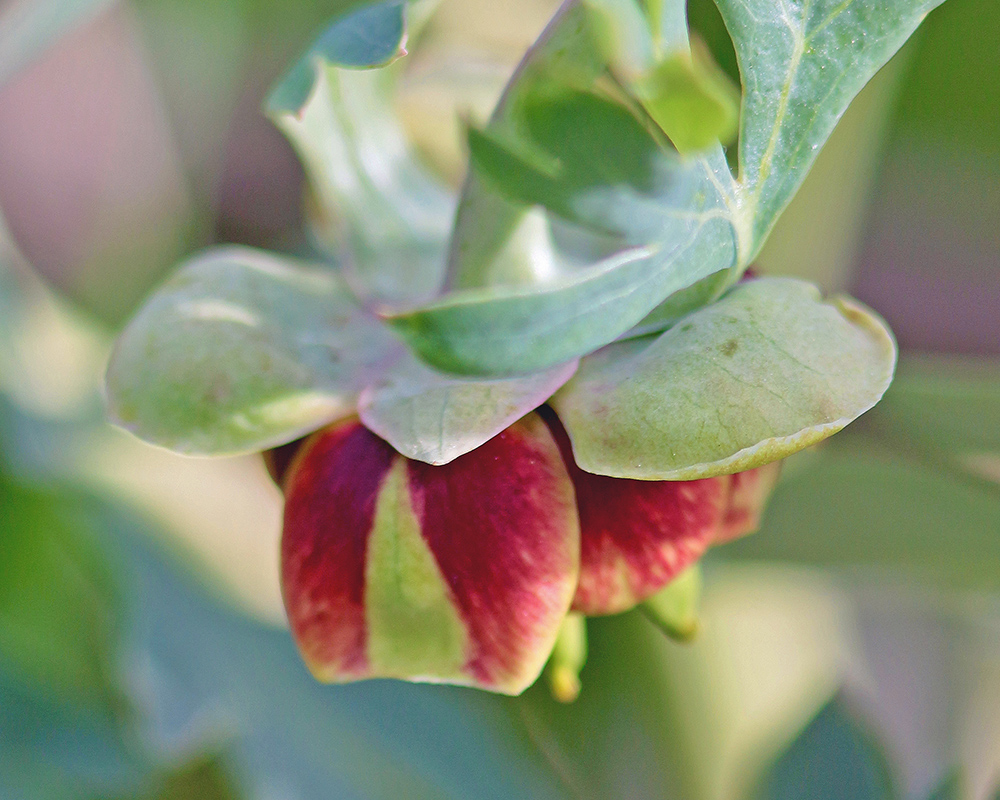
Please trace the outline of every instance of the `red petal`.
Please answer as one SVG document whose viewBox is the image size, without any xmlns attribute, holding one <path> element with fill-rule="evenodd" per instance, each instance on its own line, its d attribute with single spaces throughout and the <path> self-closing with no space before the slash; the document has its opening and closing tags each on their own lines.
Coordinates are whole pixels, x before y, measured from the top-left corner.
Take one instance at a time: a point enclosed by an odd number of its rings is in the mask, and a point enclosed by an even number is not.
<svg viewBox="0 0 1000 800">
<path fill-rule="evenodd" d="M 559 444 L 576 491 L 581 530 L 581 571 L 573 609 L 589 615 L 613 614 L 627 610 L 661 589 L 673 578 L 700 558 L 713 539 L 721 523 L 728 494 L 729 476 L 690 481 L 645 481 L 613 478 L 585 472 L 575 464 L 567 434 L 553 414 L 547 413 L 546 418 Z"/>
<path fill-rule="evenodd" d="M 363 597 L 367 540 L 372 524 L 379 487 L 397 453 L 353 419 L 335 424 L 314 434 L 302 445 L 286 476 L 286 499 L 282 545 L 282 573 L 284 597 L 291 629 L 307 664 L 319 678 L 365 677 L 367 669 L 365 615 Z"/>
<path fill-rule="evenodd" d="M 733 475 L 727 509 L 721 526 L 714 539 L 714 543 L 722 543 L 755 531 L 759 528 L 763 511 L 779 476 L 782 462 L 778 461 Z"/>
<path fill-rule="evenodd" d="M 532 682 L 544 665 L 572 599 L 578 567 L 579 533 L 573 490 L 555 443 L 538 415 L 531 414 L 476 450 L 440 468 L 419 462 L 408 462 L 414 506 L 427 540 L 468 626 L 473 647 L 467 667 L 478 684 L 507 691 L 520 691 Z"/>
</svg>

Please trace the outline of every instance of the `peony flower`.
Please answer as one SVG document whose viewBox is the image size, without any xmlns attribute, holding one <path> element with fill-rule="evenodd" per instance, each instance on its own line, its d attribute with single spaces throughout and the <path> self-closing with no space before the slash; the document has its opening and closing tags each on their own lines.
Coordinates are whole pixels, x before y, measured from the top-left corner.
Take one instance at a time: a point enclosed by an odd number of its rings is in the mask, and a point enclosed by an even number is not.
<svg viewBox="0 0 1000 800">
<path fill-rule="evenodd" d="M 738 474 L 691 481 L 644 481 L 612 478 L 583 472 L 574 462 L 568 437 L 554 412 L 545 407 L 518 421 L 475 450 L 439 467 L 407 459 L 354 418 L 333 423 L 289 450 L 273 452 L 267 461 L 286 494 L 281 568 L 285 601 L 292 633 L 310 670 L 320 681 L 339 682 L 378 677 L 463 684 L 510 694 L 520 693 L 538 677 L 569 611 L 598 616 L 626 611 L 657 592 L 700 558 L 710 545 L 754 530 L 777 471 L 777 463 Z"/>
<path fill-rule="evenodd" d="M 110 417 L 147 441 L 195 456 L 265 452 L 286 496 L 281 568 L 290 625 L 307 664 L 321 680 L 344 681 L 379 676 L 458 683 L 514 694 L 533 682 L 553 648 L 578 667 L 572 644 L 582 615 L 612 614 L 663 599 L 709 547 L 754 530 L 783 458 L 832 435 L 877 403 L 892 379 L 897 351 L 891 333 L 874 313 L 846 297 L 824 300 L 816 286 L 790 278 L 741 279 L 850 99 L 919 22 L 919 14 L 858 37 L 855 15 L 832 16 L 823 23 L 824 45 L 786 52 L 757 41 L 769 28 L 746 23 L 739 3 L 729 8 L 741 69 L 811 80 L 809 91 L 775 116 L 771 82 L 743 74 L 737 171 L 731 169 L 720 138 L 737 113 L 733 97 L 691 53 L 683 13 L 652 15 L 642 2 L 567 2 L 516 71 L 489 125 L 469 131 L 470 177 L 458 195 L 425 168 L 389 111 L 391 87 L 407 37 L 403 2 L 382 0 L 335 21 L 270 94 L 267 111 L 297 149 L 310 179 L 316 264 L 243 248 L 222 248 L 192 259 L 141 308 L 117 341 L 107 376 Z M 825 69 L 831 41 L 860 47 L 839 69 Z"/>
</svg>

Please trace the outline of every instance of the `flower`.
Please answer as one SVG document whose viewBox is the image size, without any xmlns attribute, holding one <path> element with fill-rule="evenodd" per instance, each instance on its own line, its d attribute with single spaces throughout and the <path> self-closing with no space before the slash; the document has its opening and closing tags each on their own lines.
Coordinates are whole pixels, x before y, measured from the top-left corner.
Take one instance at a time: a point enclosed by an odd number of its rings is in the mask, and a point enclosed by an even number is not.
<svg viewBox="0 0 1000 800">
<path fill-rule="evenodd" d="M 457 196 L 424 166 L 388 110 L 395 61 L 405 53 L 405 4 L 383 0 L 334 21 L 268 97 L 267 111 L 296 148 L 309 175 L 321 263 L 308 264 L 243 247 L 218 248 L 189 261 L 143 305 L 116 343 L 106 378 L 109 416 L 147 441 L 192 455 L 243 455 L 309 437 L 268 456 L 286 494 L 282 572 L 291 628 L 310 668 L 323 680 L 344 681 L 379 675 L 454 682 L 515 694 L 535 679 L 550 651 L 568 650 L 582 615 L 617 613 L 637 604 L 665 609 L 685 592 L 664 589 L 712 545 L 754 529 L 782 458 L 829 437 L 876 404 L 892 379 L 897 354 L 892 334 L 874 313 L 846 297 L 823 300 L 818 288 L 801 280 L 769 277 L 740 281 L 807 168 L 850 96 L 835 69 L 814 86 L 816 108 L 803 103 L 776 122 L 757 79 L 746 80 L 738 171 L 733 175 L 719 140 L 684 154 L 651 127 L 673 103 L 669 87 L 620 82 L 611 93 L 599 77 L 618 68 L 624 51 L 603 52 L 589 3 L 566 3 L 510 82 L 489 125 L 469 130 L 470 178 Z M 627 2 L 614 13 L 632 11 L 638 52 L 655 53 L 653 20 Z M 792 74 L 776 50 L 768 74 Z"/>
<path fill-rule="evenodd" d="M 508 694 L 519 694 L 539 676 L 569 611 L 599 616 L 627 610 L 657 592 L 698 559 L 711 544 L 752 531 L 777 472 L 776 464 L 737 474 L 692 481 L 642 481 L 587 474 L 576 465 L 568 438 L 554 412 L 545 406 L 518 421 L 480 447 L 440 467 L 406 458 L 352 417 L 318 431 L 293 448 L 274 451 L 267 459 L 286 496 L 282 550 L 283 591 L 291 629 L 308 667 L 319 680 L 334 682 L 380 677 L 464 684 Z"/>
</svg>

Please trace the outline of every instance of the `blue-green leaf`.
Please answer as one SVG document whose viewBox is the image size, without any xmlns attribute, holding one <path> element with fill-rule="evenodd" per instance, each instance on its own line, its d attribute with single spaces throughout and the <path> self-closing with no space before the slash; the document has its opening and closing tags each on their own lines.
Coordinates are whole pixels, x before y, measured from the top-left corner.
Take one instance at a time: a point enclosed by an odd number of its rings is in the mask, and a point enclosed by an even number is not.
<svg viewBox="0 0 1000 800">
<path fill-rule="evenodd" d="M 320 35 L 272 90 L 267 99 L 267 109 L 272 114 L 299 113 L 313 90 L 318 74 L 317 64 L 354 68 L 378 67 L 390 63 L 402 54 L 406 31 L 405 20 L 405 3 L 401 0 L 390 0 L 386 2 L 376 2 L 338 18 Z"/>
<path fill-rule="evenodd" d="M 189 261 L 145 303 L 119 338 L 108 369 L 107 386 L 109 412 L 115 422 L 147 441 L 189 454 L 230 454 L 250 452 L 287 442 L 334 419 L 353 413 L 358 393 L 399 356 L 400 347 L 375 318 L 363 312 L 334 273 L 245 248 L 230 248 L 208 252 Z"/>
<path fill-rule="evenodd" d="M 572 796 L 512 716 L 508 699 L 454 687 L 411 684 L 384 680 L 333 687 L 318 684 L 304 667 L 287 632 L 250 619 L 218 602 L 214 594 L 195 584 L 192 575 L 149 545 L 151 537 L 119 514 L 102 512 L 110 544 L 128 557 L 134 625 L 127 640 L 130 663 L 141 665 L 144 736 L 167 752 L 190 752 L 194 748 L 225 752 L 236 782 L 252 797 L 265 797 L 277 787 L 288 796 L 310 800 L 353 798 L 360 800 L 439 800 L 533 798 L 540 800 L 569 800 Z"/>
<path fill-rule="evenodd" d="M 408 358 L 387 373 L 385 377 L 363 392 L 359 401 L 359 411 L 362 422 L 406 457 L 438 465 L 447 463 L 481 445 L 542 404 L 571 377 L 577 365 L 574 361 L 542 372 L 512 378 L 488 379 L 472 379 L 446 375 L 430 369 L 412 358 Z"/>
<path fill-rule="evenodd" d="M 732 177 L 718 144 L 697 158 L 683 158 L 628 103 L 596 86 L 604 59 L 580 8 L 569 4 L 523 64 L 488 130 L 470 134 L 474 172 L 462 197 L 450 260 L 454 291 L 440 300 L 391 320 L 420 356 L 439 369 L 467 374 L 500 375 L 552 366 L 591 351 L 624 333 L 673 293 L 737 264 L 741 241 Z M 536 272 L 534 281 L 521 281 L 515 286 L 491 282 L 505 272 L 492 267 L 516 235 L 519 218 L 533 205 L 544 206 L 555 222 L 575 228 L 576 258 L 565 258 L 570 268 Z"/>
<path fill-rule="evenodd" d="M 649 298 L 661 297 L 696 280 L 702 266 L 718 257 L 718 250 L 705 242 L 705 251 L 685 240 L 666 252 L 654 246 L 628 249 L 546 288 L 532 289 L 517 287 L 457 291 L 416 312 L 386 317 L 388 321 L 426 362 L 444 371 L 473 375 L 510 375 L 547 368 L 579 356 L 612 339 L 640 320 L 657 303 Z M 663 263 L 679 250 L 685 252 L 685 269 L 674 272 L 663 269 Z"/>
<path fill-rule="evenodd" d="M 847 298 L 823 303 L 815 286 L 798 280 L 771 278 L 743 282 L 717 302 L 691 314 L 654 339 L 637 339 L 616 343 L 583 359 L 578 372 L 552 401 L 571 438 L 576 462 L 587 471 L 619 477 L 661 480 L 690 480 L 749 469 L 787 456 L 835 433 L 877 403 L 892 379 L 896 352 L 893 338 L 878 318 Z"/>
<path fill-rule="evenodd" d="M 668 663 L 663 654 L 663 635 L 639 615 L 634 613 L 610 618 L 592 618 L 587 621 L 588 645 L 587 662 L 580 675 L 582 689 L 576 702 L 565 704 L 555 700 L 541 682 L 513 701 L 539 750 L 557 767 L 572 796 L 586 800 L 631 800 L 638 797 L 674 800 L 699 796 L 690 779 L 690 764 L 685 763 L 685 733 L 679 729 L 678 702 L 670 684 Z"/>
<path fill-rule="evenodd" d="M 716 0 L 735 45 L 743 86 L 739 155 L 744 212 L 751 218 L 755 253 L 781 212 L 788 203 L 849 103 L 866 83 L 907 40 L 927 12 L 943 0 L 779 0 Z"/>
<path fill-rule="evenodd" d="M 335 256 L 344 275 L 358 294 L 393 303 L 425 302 L 439 290 L 446 270 L 448 237 L 454 213 L 454 198 L 417 158 L 391 108 L 396 69 L 363 69 L 359 67 L 384 67 L 401 54 L 405 36 L 404 3 L 383 1 L 335 22 L 273 91 L 268 104 L 268 114 L 294 145 L 306 168 L 318 207 L 312 223 L 321 244 Z"/>
<path fill-rule="evenodd" d="M 756 800 L 885 800 L 894 800 L 897 796 L 885 755 L 872 735 L 848 713 L 842 702 L 835 700 L 824 707 L 771 769 L 756 795 Z"/>
</svg>

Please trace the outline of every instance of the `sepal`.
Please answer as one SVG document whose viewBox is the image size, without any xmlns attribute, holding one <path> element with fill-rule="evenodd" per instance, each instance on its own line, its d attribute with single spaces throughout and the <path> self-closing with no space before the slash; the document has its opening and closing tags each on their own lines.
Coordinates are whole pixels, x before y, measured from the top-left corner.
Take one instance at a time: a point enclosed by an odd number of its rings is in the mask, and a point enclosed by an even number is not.
<svg viewBox="0 0 1000 800">
<path fill-rule="evenodd" d="M 662 589 L 642 603 L 639 608 L 646 617 L 670 638 L 683 642 L 689 642 L 698 634 L 698 609 L 701 596 L 702 582 L 702 573 L 700 565 L 695 564 L 679 575 Z"/>
</svg>

